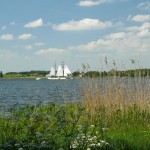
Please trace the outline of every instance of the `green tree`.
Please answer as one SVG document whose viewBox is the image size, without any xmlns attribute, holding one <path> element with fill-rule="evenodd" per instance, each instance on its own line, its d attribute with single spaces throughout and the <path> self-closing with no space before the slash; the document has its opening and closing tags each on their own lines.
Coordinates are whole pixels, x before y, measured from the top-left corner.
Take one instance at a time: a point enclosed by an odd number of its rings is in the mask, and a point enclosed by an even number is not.
<svg viewBox="0 0 150 150">
<path fill-rule="evenodd" d="M 0 78 L 4 77 L 3 76 L 3 74 L 1 70 L 0 72 Z"/>
<path fill-rule="evenodd" d="M 80 74 L 80 72 L 78 71 L 76 71 L 71 74 L 74 76 L 79 76 Z"/>
</svg>

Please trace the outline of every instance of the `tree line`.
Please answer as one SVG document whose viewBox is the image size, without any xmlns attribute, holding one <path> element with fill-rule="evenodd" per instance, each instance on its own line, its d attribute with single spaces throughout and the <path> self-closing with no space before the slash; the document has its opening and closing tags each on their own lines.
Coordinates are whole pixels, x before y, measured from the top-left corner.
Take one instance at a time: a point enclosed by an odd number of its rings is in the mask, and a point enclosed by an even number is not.
<svg viewBox="0 0 150 150">
<path fill-rule="evenodd" d="M 102 72 L 98 71 L 89 71 L 83 74 L 85 77 L 99 77 L 112 76 L 127 77 L 143 77 L 150 76 L 150 69 L 141 69 L 127 70 L 121 71 L 113 69 L 109 70 L 111 71 L 100 71 Z"/>
<path fill-rule="evenodd" d="M 76 71 L 72 73 L 72 76 L 75 77 L 101 77 L 112 76 L 129 77 L 136 77 L 140 76 L 143 77 L 150 76 L 150 69 L 140 69 L 126 70 L 120 71 L 118 70 L 112 69 L 109 71 L 83 71 L 79 72 L 81 71 Z M 36 76 L 44 77 L 50 72 L 48 71 L 43 71 L 39 70 L 35 71 L 33 70 L 31 71 L 15 72 L 9 72 L 5 74 L 2 73 L 2 71 L 0 71 L 0 78 L 7 77 L 5 78 L 13 77 L 11 78 L 16 77 L 38 77 Z"/>
<path fill-rule="evenodd" d="M 9 72 L 4 74 L 3 77 L 7 77 L 5 78 L 9 77 L 7 78 L 11 77 L 9 78 L 18 77 L 35 77 L 39 76 L 43 77 L 47 74 L 48 74 L 49 71 L 45 71 L 37 70 L 38 71 L 31 70 L 33 71 L 29 71 L 17 72 Z"/>
</svg>

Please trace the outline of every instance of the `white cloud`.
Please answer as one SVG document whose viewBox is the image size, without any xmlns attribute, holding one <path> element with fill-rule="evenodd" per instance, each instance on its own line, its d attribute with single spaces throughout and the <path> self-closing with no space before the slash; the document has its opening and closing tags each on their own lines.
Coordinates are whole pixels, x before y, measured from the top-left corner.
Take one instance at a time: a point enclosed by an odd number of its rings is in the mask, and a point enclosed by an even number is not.
<svg viewBox="0 0 150 150">
<path fill-rule="evenodd" d="M 139 28 L 144 29 L 150 29 L 150 23 L 146 22 Z"/>
<path fill-rule="evenodd" d="M 57 25 L 52 26 L 54 27 L 54 29 L 63 31 L 66 30 L 84 30 L 99 29 L 103 29 L 107 28 L 112 27 L 112 23 L 109 21 L 103 22 L 97 19 L 93 19 L 87 18 L 77 21 L 72 20 L 68 22 Z"/>
<path fill-rule="evenodd" d="M 146 1 L 148 2 L 143 2 L 138 4 L 138 8 L 140 8 L 150 11 L 150 2 Z"/>
<path fill-rule="evenodd" d="M 129 26 L 131 27 L 127 27 L 126 30 L 129 31 L 138 31 L 139 29 L 139 27 L 137 26 Z"/>
<path fill-rule="evenodd" d="M 24 25 L 24 27 L 29 28 L 34 28 L 39 27 L 43 25 L 43 21 L 40 17 L 40 19 L 38 19 L 34 21 L 28 23 Z"/>
<path fill-rule="evenodd" d="M 150 15 L 148 14 L 146 15 L 138 15 L 131 17 L 130 18 L 131 21 L 140 22 L 150 21 Z"/>
<path fill-rule="evenodd" d="M 84 0 L 80 1 L 78 5 L 81 6 L 89 7 L 90 6 L 98 5 L 104 2 L 94 1 L 90 0 L 86 0 L 82 1 Z"/>
<path fill-rule="evenodd" d="M 88 7 L 93 6 L 100 5 L 104 3 L 110 3 L 115 2 L 119 2 L 128 1 L 126 0 L 80 0 L 78 4 L 80 6 Z"/>
<path fill-rule="evenodd" d="M 41 46 L 45 45 L 45 44 L 41 42 L 37 42 L 36 44 L 35 42 L 35 46 Z"/>
<path fill-rule="evenodd" d="M 150 37 L 150 33 L 148 29 L 143 29 L 145 30 L 141 30 L 138 34 L 138 36 L 143 37 Z"/>
<path fill-rule="evenodd" d="M 139 54 L 140 55 L 148 55 L 150 52 L 149 53 L 150 46 L 149 42 L 150 40 L 150 36 L 149 25 L 147 24 L 143 24 L 143 25 L 138 27 L 134 26 L 129 28 L 127 28 L 126 32 L 118 32 L 109 34 L 104 37 L 97 40 L 88 42 L 89 43 L 79 45 L 72 47 L 69 48 L 72 50 L 76 50 L 82 52 L 83 52 L 102 53 L 100 54 L 106 53 L 111 55 L 112 54 L 120 58 L 121 57 L 128 57 Z M 143 52 L 145 53 L 142 53 Z"/>
<path fill-rule="evenodd" d="M 144 23 L 140 26 L 131 26 L 127 28 L 126 27 L 126 32 L 127 30 L 130 34 L 134 34 L 137 35 L 137 36 L 142 38 L 146 37 L 150 37 L 150 23 L 146 22 Z"/>
<path fill-rule="evenodd" d="M 18 38 L 18 39 L 25 40 L 32 38 L 32 34 L 21 34 L 23 35 L 19 35 Z"/>
<path fill-rule="evenodd" d="M 106 36 L 106 38 L 111 39 L 120 39 L 125 38 L 125 35 L 127 35 L 123 32 L 120 32 L 116 33 L 112 33 Z"/>
<path fill-rule="evenodd" d="M 127 31 L 133 31 L 134 32 L 135 31 L 139 31 L 143 30 L 150 29 L 150 23 L 146 22 L 144 23 L 140 26 L 131 26 L 126 28 Z"/>
<path fill-rule="evenodd" d="M 63 53 L 67 51 L 65 49 L 53 48 L 49 48 L 47 49 L 42 49 L 36 52 L 35 55 L 42 56 L 51 56 L 49 55 L 54 54 Z"/>
<path fill-rule="evenodd" d="M 33 48 L 32 45 L 27 45 L 26 44 L 25 49 L 30 50 Z"/>
<path fill-rule="evenodd" d="M 15 37 L 11 34 L 5 34 L 0 36 L 0 40 L 13 40 L 14 38 Z"/>
</svg>

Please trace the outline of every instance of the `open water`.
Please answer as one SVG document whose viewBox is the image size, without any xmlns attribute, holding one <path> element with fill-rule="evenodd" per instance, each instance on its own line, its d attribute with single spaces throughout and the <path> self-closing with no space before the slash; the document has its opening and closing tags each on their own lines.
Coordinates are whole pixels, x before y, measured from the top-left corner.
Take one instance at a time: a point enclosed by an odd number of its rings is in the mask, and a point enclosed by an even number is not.
<svg viewBox="0 0 150 150">
<path fill-rule="evenodd" d="M 57 80 L 53 80 L 43 79 L 39 80 L 31 79 L 0 79 L 0 113 L 1 113 L 8 110 L 8 108 L 16 108 L 22 106 L 20 107 L 27 105 L 34 105 L 47 104 L 52 102 L 59 103 L 65 103 L 77 101 L 82 101 L 82 95 L 81 88 L 82 90 L 81 79 Z M 106 94 L 108 93 L 108 89 L 107 89 L 110 85 L 115 87 L 113 88 L 116 89 L 117 82 L 120 85 L 124 91 L 124 95 L 125 97 L 130 93 L 132 88 L 132 92 L 133 100 L 137 93 L 137 91 L 141 91 L 142 95 L 141 96 L 145 99 L 149 99 L 150 95 L 150 78 L 98 78 L 100 79 L 96 79 L 96 83 L 99 83 L 99 87 L 103 93 L 101 94 Z"/>
<path fill-rule="evenodd" d="M 73 102 L 74 101 L 80 100 L 80 79 L 62 80 L 53 80 L 43 79 L 39 80 L 31 79 L 0 79 L 0 112 L 6 111 L 9 108 L 18 108 L 16 107 L 21 106 L 30 105 L 28 104 L 34 105 L 47 104 L 52 102 L 61 103 Z"/>
</svg>

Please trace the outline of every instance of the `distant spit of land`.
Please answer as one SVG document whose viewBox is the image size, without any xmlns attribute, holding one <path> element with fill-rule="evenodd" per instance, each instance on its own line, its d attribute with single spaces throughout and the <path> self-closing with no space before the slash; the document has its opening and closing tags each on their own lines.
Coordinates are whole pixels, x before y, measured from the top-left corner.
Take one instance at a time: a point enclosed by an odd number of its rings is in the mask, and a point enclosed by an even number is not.
<svg viewBox="0 0 150 150">
<path fill-rule="evenodd" d="M 120 70 L 112 69 L 109 71 L 90 71 L 86 70 L 79 72 L 81 71 L 76 71 L 72 73 L 72 76 L 75 77 L 101 77 L 112 76 L 129 77 L 136 77 L 138 76 L 143 77 L 150 76 L 150 69 L 144 68 L 146 69 L 140 69 L 124 70 Z M 15 72 L 10 72 L 3 74 L 1 70 L 0 73 L 0 78 L 34 78 L 38 77 L 45 78 L 46 76 L 49 72 L 50 71 L 34 70 L 32 71 Z"/>
</svg>

